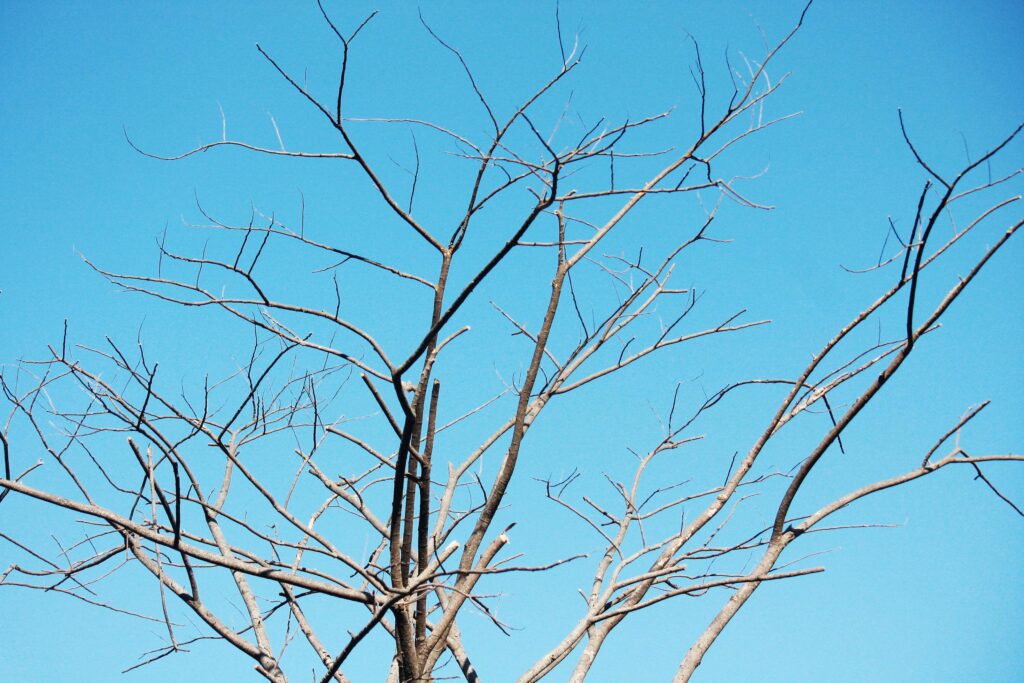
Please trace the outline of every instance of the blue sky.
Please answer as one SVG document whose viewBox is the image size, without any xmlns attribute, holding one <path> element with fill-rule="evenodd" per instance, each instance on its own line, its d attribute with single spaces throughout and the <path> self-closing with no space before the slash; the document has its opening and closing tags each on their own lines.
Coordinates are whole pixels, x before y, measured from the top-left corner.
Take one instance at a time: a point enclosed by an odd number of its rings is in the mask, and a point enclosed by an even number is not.
<svg viewBox="0 0 1024 683">
<path fill-rule="evenodd" d="M 329 99 L 338 55 L 313 2 L 45 3 L 9 2 L 0 6 L 0 142 L 4 151 L 0 192 L 0 363 L 42 355 L 68 322 L 73 340 L 96 345 L 107 335 L 131 344 L 141 329 L 150 353 L 189 381 L 233 367 L 247 340 L 220 317 L 185 312 L 117 292 L 78 257 L 115 270 L 150 271 L 156 267 L 155 239 L 166 227 L 177 245 L 201 244 L 181 223 L 198 220 L 195 201 L 240 221 L 251 205 L 296 220 L 301 192 L 310 222 L 336 226 L 348 247 L 374 249 L 384 243 L 411 269 L 424 263 L 405 236 L 395 232 L 355 175 L 324 162 L 253 158 L 235 150 L 218 150 L 172 164 L 145 159 L 127 146 L 123 130 L 145 149 L 168 154 L 220 137 L 222 109 L 230 137 L 275 146 L 272 117 L 289 148 L 337 148 L 323 122 L 281 82 L 253 47 L 258 43 Z M 924 176 L 901 141 L 896 112 L 901 106 L 915 141 L 934 165 L 951 171 L 1007 134 L 1024 118 L 1024 12 L 1016 2 L 820 2 L 771 72 L 793 74 L 770 104 L 771 114 L 803 113 L 751 141 L 724 160 L 737 175 L 766 174 L 742 185 L 772 212 L 726 207 L 717 228 L 734 242 L 687 266 L 686 276 L 705 290 L 709 316 L 740 305 L 774 323 L 766 329 L 648 364 L 601 394 L 588 395 L 539 423 L 522 478 L 582 468 L 593 486 L 620 463 L 625 447 L 649 444 L 671 389 L 656 383 L 667 376 L 707 390 L 744 374 L 792 374 L 888 280 L 848 275 L 838 267 L 871 265 L 881 248 L 888 217 L 908 226 Z M 707 657 L 696 679 L 708 681 L 1012 681 L 1022 669 L 1024 522 L 963 470 L 943 472 L 846 512 L 842 521 L 898 524 L 896 528 L 842 532 L 790 552 L 826 550 L 824 574 L 763 586 Z M 990 398 L 994 403 L 963 437 L 979 453 L 1019 452 L 1023 441 L 1024 248 L 1018 236 L 998 257 L 845 438 L 848 456 L 820 475 L 820 502 L 858 482 L 904 470 L 969 406 Z M 637 140 L 654 147 L 693 128 L 690 32 L 701 42 L 712 98 L 727 94 L 722 54 L 761 54 L 760 26 L 771 41 L 784 35 L 800 12 L 799 3 L 743 2 L 561 3 L 563 31 L 579 33 L 588 53 L 567 89 L 540 109 L 552 121 L 572 89 L 574 109 L 589 120 L 634 118 L 675 107 L 669 122 Z M 411 3 L 334 3 L 337 21 L 351 26 L 379 7 L 352 59 L 350 116 L 423 117 L 480 138 L 487 123 L 453 60 L 425 35 Z M 0 661 L 12 681 L 113 680 L 143 651 L 160 645 L 161 630 L 48 595 L 4 588 Z M 421 4 L 430 24 L 463 52 L 496 110 L 506 113 L 559 63 L 551 2 Z M 623 628 L 602 653 L 593 681 L 668 680 L 692 639 L 725 597 L 715 593 L 702 601 L 669 603 Z M 500 608 L 520 630 L 509 641 L 477 619 L 464 627 L 494 654 L 486 680 L 508 680 L 543 651 L 558 622 L 530 624 L 529 612 L 555 600 L 546 592 L 574 584 L 572 576 L 517 578 Z M 194 652 L 123 677 L 127 680 L 239 680 L 251 670 L 242 658 L 201 643 Z M 461 208 L 451 186 L 458 178 L 438 139 L 420 139 L 425 165 L 416 208 L 433 224 Z M 353 308 L 389 343 L 401 345 L 407 324 L 366 283 L 347 281 Z M 409 181 L 397 165 L 411 162 L 408 130 L 367 125 L 358 129 L 397 187 Z M 484 300 L 465 314 L 481 330 L 469 347 L 479 354 L 515 355 L 516 340 L 495 335 L 502 325 Z M 705 427 L 741 448 L 766 404 L 747 398 Z M 41 509 L 12 497 L 4 503 L 0 525 L 18 535 L 40 539 L 52 521 Z M 521 534 L 570 523 L 525 484 L 514 493 L 522 511 Z M 524 282 L 532 262 L 525 258 L 497 274 L 486 297 L 521 287 L 523 311 L 548 281 Z M 1019 502 L 1024 498 L 1024 477 L 1017 467 L 991 467 L 988 474 Z M 672 219 L 671 206 L 654 203 L 636 216 L 638 232 Z M 130 581 L 118 588 L 132 604 L 156 608 L 156 591 Z M 1011 220 L 1009 213 L 965 246 L 965 260 L 993 241 Z M 962 273 L 963 259 L 936 273 L 933 300 Z M 1024 161 L 1024 142 L 1017 140 L 992 171 L 1017 169 Z M 485 396 L 497 382 L 493 373 L 476 383 L 461 379 L 466 396 Z M 23 560 L 10 545 L 0 544 L 0 566 Z M 537 562 L 556 550 L 539 542 Z M 367 659 L 366 680 L 377 675 Z"/>
</svg>

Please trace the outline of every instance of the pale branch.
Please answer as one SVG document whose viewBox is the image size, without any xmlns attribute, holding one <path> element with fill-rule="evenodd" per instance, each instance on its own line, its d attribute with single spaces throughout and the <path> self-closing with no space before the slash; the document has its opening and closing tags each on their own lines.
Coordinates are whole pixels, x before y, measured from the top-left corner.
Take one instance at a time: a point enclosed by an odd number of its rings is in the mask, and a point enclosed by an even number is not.
<svg viewBox="0 0 1024 683">
<path fill-rule="evenodd" d="M 688 680 L 714 642 L 762 583 L 822 572 L 783 553 L 805 533 L 879 525 L 822 523 L 861 499 L 955 465 L 968 465 L 979 485 L 1024 517 L 988 463 L 1024 463 L 1019 453 L 970 455 L 959 434 L 989 403 L 970 408 L 907 472 L 856 487 L 807 515 L 794 512 L 835 444 L 846 458 L 858 456 L 845 433 L 928 334 L 929 343 L 947 310 L 1023 224 L 1019 218 L 977 257 L 955 264 L 970 236 L 1019 206 L 1019 168 L 974 175 L 1016 140 L 1022 126 L 953 173 L 925 161 L 898 114 L 903 140 L 928 179 L 912 199 L 913 223 L 902 236 L 891 218 L 874 272 L 898 263 L 903 270 L 792 374 L 723 379 L 709 394 L 695 378 L 675 383 L 667 411 L 655 411 L 654 439 L 626 452 L 626 474 L 611 464 L 601 486 L 580 491 L 588 467 L 540 462 L 530 433 L 555 396 L 566 403 L 628 375 L 630 365 L 770 322 L 744 322 L 742 304 L 705 316 L 704 290 L 676 284 L 704 243 L 729 242 L 709 230 L 721 209 L 771 209 L 745 188 L 763 172 L 744 176 L 723 167 L 754 138 L 797 115 L 767 112 L 789 74 L 776 77 L 777 56 L 803 25 L 810 3 L 780 41 L 764 41 L 763 59 L 725 60 L 732 87 L 716 105 L 697 39 L 691 37 L 699 123 L 668 145 L 647 141 L 672 110 L 625 120 L 577 114 L 568 82 L 586 50 L 564 41 L 559 6 L 554 9 L 560 66 L 510 106 L 487 97 L 467 54 L 420 18 L 425 34 L 454 58 L 486 120 L 479 140 L 447 124 L 408 116 L 348 116 L 352 45 L 377 12 L 343 33 L 320 0 L 317 6 L 340 51 L 336 92 L 323 101 L 257 44 L 261 56 L 328 124 L 341 152 L 288 151 L 272 115 L 278 149 L 229 139 L 222 111 L 222 138 L 167 157 L 129 146 L 148 158 L 175 161 L 227 146 L 269 157 L 340 159 L 350 163 L 385 217 L 416 241 L 415 254 L 401 254 L 398 243 L 356 247 L 344 221 L 327 237 L 307 237 L 304 195 L 296 229 L 252 206 L 247 222 L 215 218 L 196 200 L 210 246 L 186 254 L 168 247 L 166 231 L 158 238 L 156 275 L 121 273 L 86 264 L 118 289 L 242 322 L 252 341 L 225 376 L 168 389 L 168 364 L 152 362 L 139 338 L 133 352 L 108 341 L 69 350 L 67 335 L 41 360 L 24 361 L 0 378 L 9 413 L 0 431 L 3 460 L 0 503 L 13 493 L 79 516 L 80 534 L 44 553 L 0 533 L 36 564 L 13 564 L 0 575 L 0 585 L 47 590 L 162 624 L 164 643 L 128 670 L 154 663 L 201 640 L 219 640 L 253 660 L 259 676 L 284 683 L 283 656 L 303 640 L 322 683 L 346 683 L 341 667 L 385 640 L 388 682 L 433 681 L 454 674 L 480 681 L 463 614 L 474 609 L 487 625 L 510 637 L 496 603 L 505 574 L 578 570 L 582 603 L 557 641 L 521 674 L 519 681 L 538 681 L 565 665 L 569 681 L 584 681 L 617 626 L 635 614 L 676 598 L 728 595 L 682 658 L 674 680 Z M 518 514 L 514 483 L 540 465 L 545 497 L 593 530 L 594 558 L 567 545 L 538 563 L 532 547 L 505 553 Z M 746 389 L 774 392 L 767 420 L 743 450 L 710 440 L 700 430 Z M 159 618 L 124 610 L 101 598 L 99 587 L 129 566 L 142 567 L 158 590 Z M 423 198 L 437 169 L 425 155 L 427 137 L 446 146 L 443 190 L 460 202 L 454 211 L 426 217 Z M 376 163 L 388 150 L 356 144 L 370 124 L 398 125 L 412 139 L 393 169 Z M 337 271 L 349 263 L 372 276 L 366 318 L 353 319 Z M 498 348 L 471 319 L 488 299 L 520 343 Z M 269 272 L 289 247 L 315 262 L 300 288 Z M 651 223 L 641 207 L 682 206 L 688 196 L 701 211 L 675 239 L 676 219 Z M 966 271 L 929 307 L 920 302 L 939 260 Z M 312 602 L 344 600 L 359 612 L 346 639 Z M 798 418 L 817 440 L 795 452 L 780 431 Z M 223 585 L 233 587 L 238 626 L 211 610 Z M 883 342 L 881 323 L 893 307 L 903 334 Z M 490 359 L 499 389 L 486 389 L 475 361 Z M 753 495 L 771 500 L 766 519 L 751 518 Z M 200 636 L 184 635 L 181 614 L 199 617 Z M 530 259 L 548 259 L 547 271 L 517 272 Z M 531 302 L 533 286 L 547 277 L 550 291 Z M 880 321 L 876 341 L 861 332 L 871 318 Z M 948 219 L 952 235 L 935 237 Z M 38 450 L 35 466 L 21 460 Z"/>
</svg>

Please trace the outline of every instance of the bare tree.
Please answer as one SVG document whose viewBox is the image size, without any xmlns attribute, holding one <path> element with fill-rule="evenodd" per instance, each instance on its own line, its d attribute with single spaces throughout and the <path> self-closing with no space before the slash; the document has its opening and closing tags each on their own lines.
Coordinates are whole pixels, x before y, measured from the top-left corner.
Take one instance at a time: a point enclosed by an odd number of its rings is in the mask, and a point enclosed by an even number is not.
<svg viewBox="0 0 1024 683">
<path fill-rule="evenodd" d="M 960 433 L 988 404 L 971 406 L 917 458 L 882 480 L 851 483 L 848 492 L 824 504 L 807 504 L 813 474 L 843 454 L 842 435 L 1022 224 L 1018 195 L 1006 193 L 1021 171 L 993 177 L 989 165 L 1019 133 L 1020 126 L 958 169 L 934 168 L 902 129 L 923 178 L 908 232 L 891 227 L 892 246 L 870 270 L 888 283 L 797 372 L 787 377 L 754 377 L 733 382 L 696 401 L 673 377 L 663 400 L 662 430 L 636 451 L 632 471 L 585 490 L 572 463 L 559 463 L 569 473 L 539 481 L 554 519 L 579 521 L 593 538 L 566 531 L 558 558 L 519 560 L 510 485 L 519 480 L 532 426 L 551 404 L 580 399 L 636 363 L 648 363 L 668 349 L 740 334 L 769 322 L 748 318 L 742 305 L 708 319 L 696 290 L 673 279 L 680 260 L 716 242 L 715 219 L 723 202 L 764 210 L 725 169 L 724 156 L 791 115 L 768 116 L 766 105 L 786 80 L 772 72 L 775 58 L 801 28 L 806 8 L 788 34 L 731 73 L 726 97 L 711 98 L 699 44 L 692 40 L 696 133 L 661 150 L 637 147 L 669 112 L 628 121 L 567 125 L 568 105 L 553 119 L 538 104 L 564 96 L 584 49 L 558 32 L 561 63 L 515 110 L 502 112 L 490 103 L 463 55 L 424 21 L 423 27 L 450 56 L 489 123 L 490 135 L 480 141 L 433 120 L 356 118 L 346 115 L 346 72 L 374 15 L 355 26 L 341 27 L 320 7 L 342 53 L 337 89 L 326 99 L 261 47 L 260 54 L 338 141 L 339 151 L 303 151 L 224 138 L 166 157 L 131 143 L 141 154 L 170 161 L 228 145 L 264 155 L 335 160 L 358 169 L 367 187 L 435 265 L 428 273 L 411 266 L 383 240 L 372 253 L 356 252 L 341 234 L 257 211 L 239 223 L 199 208 L 211 244 L 200 252 L 180 251 L 161 238 L 156 272 L 137 274 L 89 265 L 118 288 L 182 307 L 218 310 L 252 341 L 250 358 L 231 376 L 180 387 L 139 344 L 72 345 L 66 334 L 44 359 L 4 369 L 3 474 L 0 497 L 25 496 L 74 514 L 86 532 L 53 556 L 4 532 L 0 536 L 26 556 L 0 574 L 0 584 L 57 592 L 115 610 L 91 588 L 131 566 L 159 585 L 159 616 L 134 615 L 163 624 L 167 646 L 143 656 L 140 667 L 213 637 L 249 656 L 261 677 L 286 681 L 282 655 L 293 641 L 304 641 L 322 663 L 317 680 L 346 682 L 346 662 L 360 647 L 378 654 L 393 681 L 422 681 L 453 676 L 479 682 L 489 654 L 468 649 L 458 622 L 469 607 L 506 629 L 491 605 L 506 576 L 528 572 L 575 572 L 582 598 L 570 627 L 524 671 L 501 673 L 501 680 L 538 681 L 554 672 L 584 681 L 615 628 L 638 612 L 679 596 L 726 597 L 712 621 L 680 657 L 676 681 L 688 681 L 726 626 L 762 584 L 825 571 L 802 558 L 782 557 L 803 535 L 835 529 L 834 514 L 870 495 L 951 468 L 968 470 L 1019 515 L 1021 511 L 984 472 L 988 462 L 1024 460 L 1020 454 L 976 454 L 961 443 Z M 693 471 L 659 466 L 702 438 L 701 420 L 727 407 L 734 392 L 773 391 L 774 408 L 757 417 L 759 434 L 745 450 Z M 415 203 L 421 164 L 416 136 L 434 136 L 473 169 L 461 215 L 441 223 L 421 217 Z M 476 405 L 457 370 L 467 345 L 486 290 L 496 315 L 521 344 L 490 397 Z M 666 205 L 713 195 L 715 202 L 670 245 L 619 233 L 656 194 Z M 409 186 L 397 189 L 360 142 L 360 125 L 413 134 Z M 337 274 L 354 272 L 379 299 L 381 312 L 399 301 L 410 310 L 397 341 L 375 331 L 384 317 L 350 315 Z M 486 288 L 491 275 L 527 253 L 523 278 L 539 285 L 497 293 Z M 924 295 L 922 284 L 940 261 L 957 258 L 963 270 L 938 299 Z M 815 437 L 807 448 L 772 449 L 798 419 Z M 978 256 L 963 255 L 964 236 L 988 230 L 992 243 Z M 744 512 L 754 494 L 772 501 L 768 524 Z M 299 261 L 314 271 L 314 287 L 287 287 Z M 500 238 L 482 239 L 480 223 L 497 207 Z M 890 340 L 863 333 L 879 319 L 900 331 Z M 235 592 L 239 615 L 210 597 Z"/>
</svg>

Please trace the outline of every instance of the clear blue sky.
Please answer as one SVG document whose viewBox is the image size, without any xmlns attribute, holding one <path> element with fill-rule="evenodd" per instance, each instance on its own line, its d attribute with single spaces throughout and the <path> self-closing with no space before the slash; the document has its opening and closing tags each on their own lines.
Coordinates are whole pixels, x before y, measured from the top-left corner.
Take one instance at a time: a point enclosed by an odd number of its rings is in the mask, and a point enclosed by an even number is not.
<svg viewBox="0 0 1024 683">
<path fill-rule="evenodd" d="M 118 270 L 155 269 L 155 236 L 196 218 L 194 197 L 240 221 L 250 205 L 295 216 L 301 190 L 311 220 L 337 220 L 355 245 L 374 245 L 390 236 L 351 227 L 372 224 L 380 209 L 364 199 L 368 190 L 324 163 L 260 159 L 223 149 L 170 165 L 141 157 L 125 143 L 122 128 L 146 149 L 169 153 L 220 137 L 222 107 L 230 137 L 275 146 L 272 116 L 290 149 L 333 145 L 322 121 L 280 81 L 253 47 L 257 41 L 329 100 L 338 54 L 313 2 L 50 3 L 13 1 L 0 4 L 0 147 L 3 151 L 0 190 L 0 364 L 43 354 L 68 322 L 75 341 L 99 344 L 105 334 L 130 344 L 141 326 L 150 351 L 194 381 L 204 368 L 231 368 L 229 328 L 216 316 L 190 315 L 121 293 L 87 268 L 76 254 Z M 889 215 L 908 224 L 923 177 L 900 140 L 896 111 L 901 106 L 918 144 L 938 167 L 951 170 L 1003 137 L 1024 118 L 1024 11 L 1020 2 L 819 2 L 771 72 L 793 76 L 769 107 L 777 114 L 801 111 L 802 116 L 756 139 L 727 161 L 739 175 L 769 172 L 746 185 L 756 199 L 777 207 L 769 213 L 728 209 L 719 228 L 736 242 L 693 268 L 714 312 L 741 305 L 775 325 L 678 367 L 651 363 L 621 389 L 622 407 L 578 403 L 556 414 L 573 427 L 540 424 L 522 478 L 581 467 L 594 487 L 630 445 L 640 447 L 667 393 L 648 396 L 642 388 L 659 376 L 700 377 L 709 389 L 737 374 L 792 373 L 880 287 L 880 279 L 858 279 L 839 269 L 875 261 Z M 898 528 L 843 532 L 790 551 L 833 550 L 820 559 L 827 573 L 763 586 L 705 660 L 698 681 L 1014 681 L 1024 669 L 1023 521 L 962 470 L 941 473 L 853 509 L 843 521 L 899 524 Z M 970 405 L 991 398 L 994 404 L 965 435 L 965 444 L 977 453 L 1019 452 L 1024 442 L 1024 248 L 1019 237 L 993 263 L 877 403 L 846 434 L 847 461 L 821 477 L 826 493 L 906 469 Z M 591 119 L 636 117 L 675 107 L 674 121 L 645 140 L 684 131 L 695 104 L 686 31 L 702 43 L 713 96 L 725 94 L 721 54 L 761 54 L 758 23 L 771 41 L 785 35 L 802 7 L 791 2 L 566 2 L 561 9 L 564 32 L 579 30 L 588 52 L 572 83 L 575 108 Z M 333 14 L 347 26 L 379 7 L 354 56 L 349 115 L 430 118 L 479 137 L 487 125 L 453 61 L 422 31 L 413 3 L 337 3 Z M 162 630 L 52 596 L 6 588 L 0 592 L 0 679 L 15 681 L 110 681 L 141 652 L 161 645 Z M 422 11 L 435 29 L 462 50 L 498 111 L 505 112 L 557 65 L 552 3 L 422 3 Z M 593 681 L 668 681 L 689 643 L 725 596 L 667 604 L 615 635 L 603 653 Z M 481 672 L 488 681 L 507 681 L 545 648 L 552 633 L 528 621 L 529 610 L 552 603 L 543 581 L 523 579 L 501 606 L 518 630 L 509 641 L 473 620 L 496 662 Z M 212 644 L 197 644 L 194 651 L 122 678 L 135 681 L 243 681 L 250 664 Z M 417 209 L 436 222 L 454 211 L 441 162 L 426 156 Z M 38 507 L 11 498 L 0 509 L 0 527 L 31 537 L 51 521 Z M 386 166 L 388 155 L 409 164 L 408 132 L 366 127 L 363 134 Z M 542 530 L 551 519 L 572 527 L 522 485 L 522 528 Z M 1024 497 L 1024 477 L 1018 469 L 992 467 L 988 474 L 1020 502 Z M 126 600 L 156 610 L 156 588 L 131 581 L 121 587 Z M 999 167 L 1005 171 L 1024 164 L 1024 143 L 1008 147 Z M 375 320 L 385 341 L 402 341 L 400 319 Z M 967 246 L 968 256 L 992 241 L 1008 217 Z M 24 559 L 0 542 L 0 567 Z M 498 273 L 496 291 L 524 275 Z M 933 296 L 959 272 L 941 271 Z M 567 448 L 558 440 L 578 431 L 579 448 Z M 404 183 L 402 172 L 389 166 L 388 178 Z M 415 253 L 399 257 L 416 268 Z M 440 148 L 424 141 L 425 156 Z"/>
</svg>

